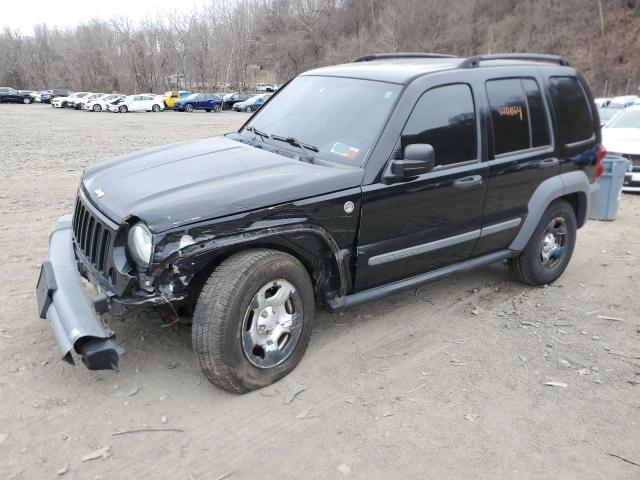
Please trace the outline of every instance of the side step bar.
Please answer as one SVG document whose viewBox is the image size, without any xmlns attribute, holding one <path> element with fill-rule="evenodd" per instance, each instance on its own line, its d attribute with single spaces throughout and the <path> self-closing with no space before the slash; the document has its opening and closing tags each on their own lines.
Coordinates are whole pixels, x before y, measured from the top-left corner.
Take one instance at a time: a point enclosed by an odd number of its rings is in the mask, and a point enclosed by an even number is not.
<svg viewBox="0 0 640 480">
<path fill-rule="evenodd" d="M 345 296 L 332 298 L 326 303 L 329 311 L 334 312 L 362 304 L 371 301 L 376 300 L 385 296 L 423 285 L 457 273 L 464 272 L 509 258 L 515 256 L 518 252 L 510 250 L 503 250 L 475 258 L 474 258 L 432 271 L 412 277 Z"/>
</svg>

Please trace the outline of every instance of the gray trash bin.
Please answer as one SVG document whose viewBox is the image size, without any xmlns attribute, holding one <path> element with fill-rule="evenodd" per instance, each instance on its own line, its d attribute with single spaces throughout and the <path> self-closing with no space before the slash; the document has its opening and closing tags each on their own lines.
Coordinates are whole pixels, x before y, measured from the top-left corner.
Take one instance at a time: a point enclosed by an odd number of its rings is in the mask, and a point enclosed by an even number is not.
<svg viewBox="0 0 640 480">
<path fill-rule="evenodd" d="M 625 173 L 629 167 L 629 161 L 622 157 L 613 155 L 607 155 L 602 161 L 604 169 L 603 173 L 597 181 L 600 186 L 594 203 L 591 208 L 590 218 L 600 220 L 612 220 L 616 218 L 618 210 Z"/>
</svg>

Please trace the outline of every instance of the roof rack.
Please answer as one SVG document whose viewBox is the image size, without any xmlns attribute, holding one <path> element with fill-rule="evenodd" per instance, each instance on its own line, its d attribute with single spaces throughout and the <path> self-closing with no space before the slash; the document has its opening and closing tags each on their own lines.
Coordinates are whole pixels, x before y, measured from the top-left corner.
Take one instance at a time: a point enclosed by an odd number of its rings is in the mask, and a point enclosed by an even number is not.
<svg viewBox="0 0 640 480">
<path fill-rule="evenodd" d="M 570 66 L 569 61 L 563 57 L 555 55 L 527 53 L 506 53 L 502 54 L 489 54 L 476 56 L 467 58 L 460 63 L 459 68 L 475 68 L 479 66 L 480 62 L 492 60 L 523 60 L 556 63 L 562 66 Z"/>
<path fill-rule="evenodd" d="M 363 56 L 357 58 L 352 62 L 363 62 L 381 59 L 411 58 L 456 58 L 454 55 L 424 52 L 395 52 L 393 53 L 383 53 L 371 54 Z"/>
</svg>

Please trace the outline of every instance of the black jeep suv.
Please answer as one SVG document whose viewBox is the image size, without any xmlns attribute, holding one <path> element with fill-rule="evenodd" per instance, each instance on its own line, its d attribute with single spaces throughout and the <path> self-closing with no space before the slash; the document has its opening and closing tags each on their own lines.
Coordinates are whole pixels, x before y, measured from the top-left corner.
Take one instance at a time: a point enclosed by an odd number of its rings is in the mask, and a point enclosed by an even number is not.
<svg viewBox="0 0 640 480">
<path fill-rule="evenodd" d="M 232 392 L 244 392 L 267 385 L 289 373 L 303 357 L 311 334 L 316 304 L 336 311 L 479 266 L 507 259 L 510 271 L 518 280 L 531 285 L 550 284 L 562 274 L 572 256 L 577 230 L 586 222 L 603 156 L 597 112 L 584 78 L 560 56 L 510 54 L 462 58 L 432 54 L 379 54 L 361 58 L 352 63 L 313 70 L 294 78 L 237 132 L 213 138 L 151 148 L 85 168 L 73 214 L 60 218 L 51 236 L 49 260 L 44 263 L 37 289 L 40 315 L 49 319 L 65 359 L 71 362 L 74 349 L 90 369 L 116 368 L 121 349 L 98 315 L 107 312 L 116 315 L 170 303 L 177 310 L 193 312 L 193 347 L 203 371 L 212 383 Z M 98 293 L 89 299 L 79 277 L 87 278 Z"/>
</svg>

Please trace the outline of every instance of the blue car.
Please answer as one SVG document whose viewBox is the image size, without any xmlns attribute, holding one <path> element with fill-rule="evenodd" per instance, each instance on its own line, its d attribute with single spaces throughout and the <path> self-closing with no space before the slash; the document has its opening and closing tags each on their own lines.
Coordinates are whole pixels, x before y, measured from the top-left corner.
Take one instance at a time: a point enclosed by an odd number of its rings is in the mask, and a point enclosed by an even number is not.
<svg viewBox="0 0 640 480">
<path fill-rule="evenodd" d="M 214 94 L 206 93 L 196 93 L 175 101 L 173 109 L 177 111 L 182 111 L 191 112 L 198 109 L 201 110 L 218 112 L 222 111 L 223 101 L 222 97 Z"/>
</svg>

